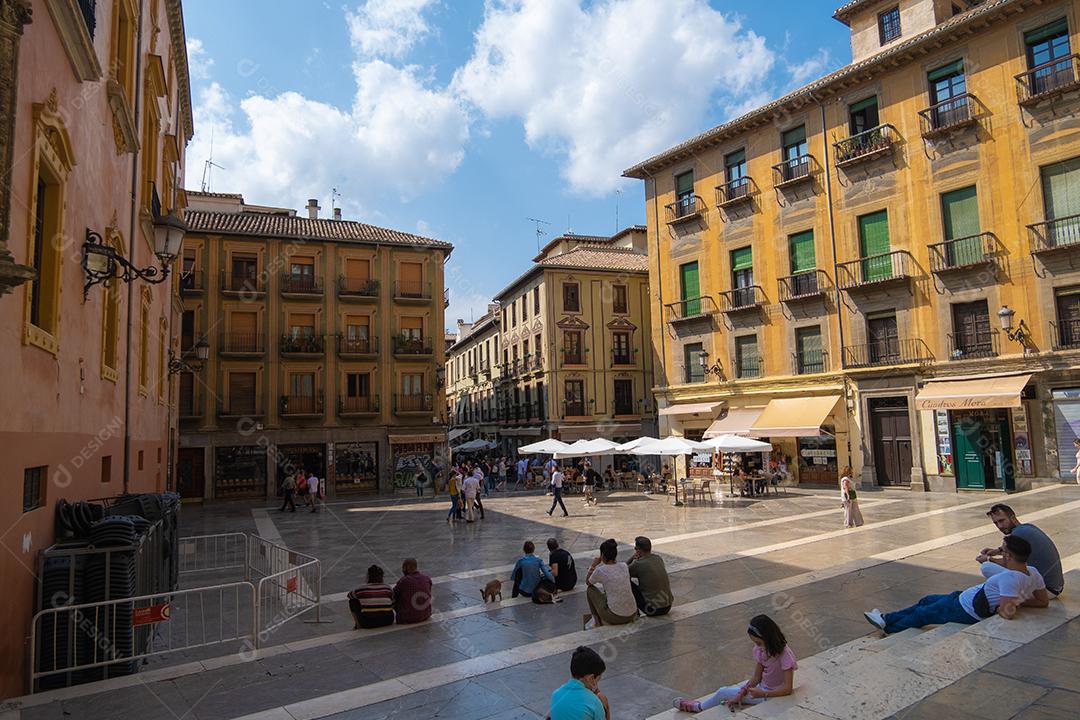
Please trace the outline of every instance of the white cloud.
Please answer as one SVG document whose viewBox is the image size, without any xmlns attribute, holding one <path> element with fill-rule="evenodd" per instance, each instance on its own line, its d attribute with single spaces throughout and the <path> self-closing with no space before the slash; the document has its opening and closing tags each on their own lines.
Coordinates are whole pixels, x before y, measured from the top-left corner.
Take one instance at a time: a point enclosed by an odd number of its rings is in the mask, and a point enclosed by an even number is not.
<svg viewBox="0 0 1080 720">
<path fill-rule="evenodd" d="M 565 156 L 563 172 L 574 192 L 602 195 L 618 186 L 621 169 L 702 130 L 712 104 L 734 105 L 759 91 L 776 59 L 762 38 L 709 6 L 706 0 L 671 0 L 662 4 L 651 0 L 608 0 L 583 7 L 581 0 L 490 0 L 483 23 L 477 32 L 473 57 L 454 75 L 453 88 L 490 117 L 520 117 L 529 145 Z"/>
<path fill-rule="evenodd" d="M 369 0 L 355 10 L 345 12 L 353 48 L 364 57 L 372 58 L 377 57 L 399 59 L 404 57 L 415 45 L 432 32 L 424 14 L 435 4 L 435 0 Z"/>
<path fill-rule="evenodd" d="M 792 83 L 796 87 L 801 86 L 812 80 L 816 79 L 824 74 L 827 68 L 834 64 L 828 48 L 821 48 L 816 54 L 799 63 L 787 63 L 787 69 L 790 74 Z"/>
<path fill-rule="evenodd" d="M 204 80 L 210 78 L 210 70 L 214 63 L 213 59 L 208 56 L 201 40 L 196 38 L 188 38 L 186 44 L 188 56 L 189 73 L 193 79 L 200 80 Z"/>
</svg>

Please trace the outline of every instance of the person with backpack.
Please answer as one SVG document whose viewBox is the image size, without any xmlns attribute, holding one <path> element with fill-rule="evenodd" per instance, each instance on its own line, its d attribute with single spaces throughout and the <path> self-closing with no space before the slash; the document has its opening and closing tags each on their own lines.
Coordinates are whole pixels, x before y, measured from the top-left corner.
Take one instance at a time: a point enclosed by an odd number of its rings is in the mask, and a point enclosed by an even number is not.
<svg viewBox="0 0 1080 720">
<path fill-rule="evenodd" d="M 282 483 L 282 487 L 284 498 L 280 511 L 284 512 L 286 507 L 290 507 L 292 512 L 296 511 L 294 496 L 296 491 L 296 476 L 290 471 L 284 479 Z"/>
</svg>

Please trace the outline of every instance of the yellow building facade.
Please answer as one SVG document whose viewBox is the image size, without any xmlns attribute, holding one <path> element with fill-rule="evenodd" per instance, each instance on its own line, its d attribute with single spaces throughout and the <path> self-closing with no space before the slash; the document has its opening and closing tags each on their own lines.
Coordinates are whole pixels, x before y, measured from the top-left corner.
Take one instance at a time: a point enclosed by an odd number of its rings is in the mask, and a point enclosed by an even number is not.
<svg viewBox="0 0 1080 720">
<path fill-rule="evenodd" d="M 979 3 L 854 0 L 834 16 L 851 27 L 854 63 L 727 124 L 714 128 L 626 171 L 646 186 L 654 344 L 666 372 L 656 389 L 664 432 L 692 435 L 734 432 L 769 438 L 801 482 L 837 482 L 837 470 L 850 463 L 866 484 L 910 486 L 919 489 L 1016 489 L 1069 476 L 1079 424 L 1080 272 L 1080 110 L 1076 3 L 995 0 Z"/>
<path fill-rule="evenodd" d="M 443 264 L 452 248 L 448 243 L 346 220 L 320 218 L 313 200 L 305 218 L 291 210 L 249 205 L 238 195 L 191 192 L 187 218 L 191 229 L 185 241 L 180 285 L 184 306 L 180 348 L 189 356 L 200 341 L 210 345 L 208 362 L 180 378 L 181 447 L 177 473 L 182 496 L 198 498 L 264 497 L 276 494 L 286 473 L 299 468 L 328 480 L 328 494 L 386 492 L 413 484 L 418 468 L 430 476 L 445 463 L 446 436 L 443 364 L 445 357 Z"/>
<path fill-rule="evenodd" d="M 490 304 L 486 313 L 476 321 L 469 323 L 459 319 L 457 332 L 448 350 L 446 367 L 448 419 L 452 428 L 449 439 L 451 445 L 458 445 L 469 440 L 496 440 L 500 429 L 496 388 L 501 367 L 499 347 L 500 337 L 500 309 L 498 304 Z"/>
</svg>

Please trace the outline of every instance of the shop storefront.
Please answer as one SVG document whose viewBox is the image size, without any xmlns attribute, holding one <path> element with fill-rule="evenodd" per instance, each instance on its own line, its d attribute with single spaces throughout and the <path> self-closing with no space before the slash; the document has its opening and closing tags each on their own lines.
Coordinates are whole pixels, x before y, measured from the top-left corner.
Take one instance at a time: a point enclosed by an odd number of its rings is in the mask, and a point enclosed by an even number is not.
<svg viewBox="0 0 1080 720">
<path fill-rule="evenodd" d="M 216 499 L 260 498 L 265 496 L 267 485 L 267 455 L 265 446 L 251 445 L 249 446 L 229 446 L 216 448 L 214 460 L 214 495 Z"/>
<path fill-rule="evenodd" d="M 839 428 L 843 427 L 846 433 L 846 418 L 843 414 L 843 406 L 839 394 L 813 397 L 773 399 L 764 408 L 750 426 L 748 434 L 752 437 L 769 442 L 773 445 L 777 455 L 785 461 L 790 471 L 794 472 L 797 482 L 829 485 L 838 483 L 840 465 L 849 463 L 845 447 L 838 443 Z M 838 450 L 843 447 L 843 458 Z"/>
<path fill-rule="evenodd" d="M 332 445 L 333 485 L 336 493 L 378 493 L 378 444 L 374 442 L 339 442 Z"/>
<path fill-rule="evenodd" d="M 445 433 L 432 433 L 434 434 L 389 436 L 393 466 L 393 484 L 395 489 L 414 488 L 417 471 L 423 471 L 429 484 L 439 470 L 447 466 L 447 442 Z"/>
<path fill-rule="evenodd" d="M 817 437 L 797 437 L 798 459 L 798 476 L 801 482 L 822 484 L 838 482 L 839 474 L 839 469 L 837 465 L 837 453 L 835 437 L 830 434 Z M 830 432 L 831 428 L 825 427 L 825 431 Z"/>
<path fill-rule="evenodd" d="M 1073 480 L 1075 476 L 1072 470 L 1076 463 L 1076 449 L 1073 443 L 1080 435 L 1080 388 L 1056 388 L 1051 393 L 1054 417 L 1056 457 L 1057 465 L 1049 470 L 1055 471 L 1058 478 Z M 1021 449 L 1018 444 L 1017 455 L 1018 463 L 1021 459 Z"/>
<path fill-rule="evenodd" d="M 325 452 L 326 446 L 322 444 L 296 444 L 294 445 L 281 445 L 276 447 L 276 471 L 274 494 L 280 494 L 281 483 L 287 475 L 303 470 L 307 476 L 313 475 L 322 480 L 326 480 L 326 457 Z"/>
</svg>

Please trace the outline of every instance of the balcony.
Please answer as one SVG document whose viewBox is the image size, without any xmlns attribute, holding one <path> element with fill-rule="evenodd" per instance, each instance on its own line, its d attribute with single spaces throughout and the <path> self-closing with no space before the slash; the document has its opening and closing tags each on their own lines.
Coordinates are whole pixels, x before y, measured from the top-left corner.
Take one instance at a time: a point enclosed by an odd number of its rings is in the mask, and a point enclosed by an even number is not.
<svg viewBox="0 0 1080 720">
<path fill-rule="evenodd" d="M 893 153 L 899 138 L 897 130 L 891 125 L 884 124 L 833 143 L 836 156 L 836 167 L 841 168 L 848 167 L 889 155 Z"/>
<path fill-rule="evenodd" d="M 914 275 L 916 267 L 913 257 L 907 251 L 898 250 L 885 253 L 867 256 L 861 259 L 842 263 L 837 266 L 837 276 L 839 287 L 844 290 L 849 291 L 866 288 L 874 288 L 889 284 L 909 281 Z"/>
<path fill-rule="evenodd" d="M 715 300 L 710 296 L 701 296 L 667 304 L 663 307 L 667 310 L 669 323 L 677 323 L 714 316 L 719 312 Z"/>
<path fill-rule="evenodd" d="M 431 395 L 409 394 L 394 394 L 394 412 L 398 414 L 415 413 L 431 413 L 433 409 L 433 399 Z"/>
<path fill-rule="evenodd" d="M 419 358 L 433 355 L 433 347 L 430 339 L 422 338 L 415 338 L 396 336 L 394 339 L 394 355 L 405 358 Z"/>
<path fill-rule="evenodd" d="M 258 356 L 265 353 L 265 336 L 260 333 L 249 333 L 223 332 L 220 337 L 219 350 L 219 355 L 224 356 L 243 357 Z"/>
<path fill-rule="evenodd" d="M 611 361 L 612 367 L 632 367 L 636 364 L 634 358 L 635 350 L 631 349 L 627 349 L 624 351 L 618 351 L 614 349 L 611 352 Z"/>
<path fill-rule="evenodd" d="M 571 417 L 586 417 L 587 415 L 584 401 L 578 401 L 574 402 L 564 402 L 564 418 Z"/>
<path fill-rule="evenodd" d="M 936 139 L 961 130 L 976 123 L 975 109 L 976 99 L 969 93 L 965 93 L 936 104 L 920 112 L 922 137 L 928 140 Z"/>
<path fill-rule="evenodd" d="M 814 158 L 810 155 L 804 155 L 797 158 L 786 160 L 773 166 L 774 176 L 774 188 L 779 189 L 790 188 L 808 182 L 812 179 Z"/>
<path fill-rule="evenodd" d="M 266 292 L 265 278 L 260 274 L 238 274 L 221 272 L 221 291 L 226 294 L 233 295 L 238 295 L 249 299 L 261 296 Z"/>
<path fill-rule="evenodd" d="M 571 351 L 566 349 L 562 349 L 562 366 L 586 366 L 586 354 L 584 350 L 580 349 L 576 351 Z"/>
<path fill-rule="evenodd" d="M 746 287 L 737 288 L 719 293 L 720 303 L 720 311 L 724 313 L 733 313 L 754 310 L 763 306 L 768 302 L 763 290 L 758 284 Z"/>
<path fill-rule="evenodd" d="M 796 352 L 792 353 L 792 372 L 796 375 L 823 373 L 828 371 L 828 352 L 824 350 L 814 350 L 810 351 Z"/>
<path fill-rule="evenodd" d="M 750 379 L 762 377 L 764 365 L 762 358 L 756 354 L 749 354 L 740 358 L 737 354 L 733 364 L 735 377 L 736 379 Z"/>
<path fill-rule="evenodd" d="M 339 276 L 338 281 L 337 293 L 340 300 L 365 302 L 376 301 L 379 295 L 380 284 L 378 280 L 363 278 L 353 278 L 345 276 Z"/>
<path fill-rule="evenodd" d="M 379 338 L 349 338 L 339 334 L 337 337 L 337 348 L 339 357 L 346 358 L 374 357 L 379 355 Z"/>
<path fill-rule="evenodd" d="M 521 373 L 542 373 L 544 370 L 542 353 L 537 352 L 525 356 L 521 361 Z"/>
<path fill-rule="evenodd" d="M 717 206 L 722 209 L 727 209 L 749 203 L 752 199 L 754 194 L 754 185 L 751 177 L 743 177 L 728 181 L 716 187 L 717 201 Z"/>
<path fill-rule="evenodd" d="M 924 341 L 920 339 L 909 339 L 890 338 L 876 342 L 859 345 L 847 346 L 843 348 L 843 364 L 845 368 L 858 369 L 914 364 L 924 365 L 933 361 L 933 357 Z"/>
<path fill-rule="evenodd" d="M 790 303 L 816 299 L 825 295 L 829 288 L 829 278 L 827 273 L 823 270 L 816 269 L 779 278 L 778 283 L 778 295 L 780 302 Z"/>
<path fill-rule="evenodd" d="M 1033 253 L 1042 253 L 1080 247 L 1080 215 L 1071 215 L 1034 224 L 1028 226 L 1031 243 L 1031 249 Z"/>
<path fill-rule="evenodd" d="M 338 415 L 344 417 L 370 415 L 377 415 L 380 411 L 379 395 L 353 396 L 339 395 L 338 402 Z"/>
<path fill-rule="evenodd" d="M 1080 349 L 1080 319 L 1060 319 L 1050 322 L 1051 333 L 1052 349 L 1056 351 L 1071 350 Z"/>
<path fill-rule="evenodd" d="M 282 417 L 290 418 L 303 417 L 316 417 L 324 415 L 324 402 L 323 397 L 320 393 L 316 395 L 281 395 L 280 400 L 280 413 Z"/>
<path fill-rule="evenodd" d="M 227 398 L 219 401 L 218 406 L 218 416 L 224 418 L 239 418 L 243 417 L 256 418 L 263 417 L 265 413 L 262 408 L 261 403 L 259 398 L 252 396 L 247 397 L 239 397 Z"/>
<path fill-rule="evenodd" d="M 288 273 L 282 273 L 280 280 L 280 292 L 283 297 L 319 297 L 323 295 L 323 286 L 321 277 L 311 275 Z"/>
<path fill-rule="evenodd" d="M 1056 59 L 1031 69 L 1016 76 L 1019 104 L 1024 107 L 1030 107 L 1080 88 L 1080 71 L 1078 71 L 1078 55 L 1073 55 Z"/>
<path fill-rule="evenodd" d="M 996 237 L 991 233 L 987 233 L 935 243 L 928 246 L 932 273 L 943 274 L 993 265 L 997 251 Z"/>
<path fill-rule="evenodd" d="M 204 273 L 200 270 L 190 270 L 179 275 L 179 289 L 182 296 L 202 294 L 205 290 Z"/>
<path fill-rule="evenodd" d="M 700 196 L 694 195 L 688 195 L 665 206 L 667 217 L 667 223 L 670 225 L 678 224 L 699 218 L 706 211 L 706 205 Z"/>
<path fill-rule="evenodd" d="M 313 330 L 311 334 L 284 334 L 280 336 L 279 345 L 279 351 L 283 357 L 293 357 L 301 359 L 325 355 L 325 338 L 321 335 L 315 335 Z"/>
<path fill-rule="evenodd" d="M 949 361 L 985 358 L 993 358 L 999 356 L 999 331 L 995 330 L 980 333 L 974 337 L 970 334 L 951 334 L 947 335 L 949 346 Z"/>
<path fill-rule="evenodd" d="M 400 302 L 425 304 L 431 301 L 432 297 L 432 293 L 431 284 L 420 281 L 405 281 L 399 280 L 394 283 L 394 299 Z"/>
</svg>

